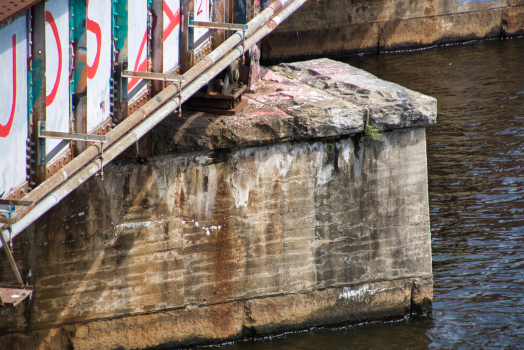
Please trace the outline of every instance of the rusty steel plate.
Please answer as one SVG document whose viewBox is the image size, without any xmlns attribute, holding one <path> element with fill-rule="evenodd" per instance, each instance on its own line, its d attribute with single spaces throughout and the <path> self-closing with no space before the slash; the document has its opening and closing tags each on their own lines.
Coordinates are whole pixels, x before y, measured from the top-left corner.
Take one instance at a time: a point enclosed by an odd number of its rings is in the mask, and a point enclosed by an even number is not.
<svg viewBox="0 0 524 350">
<path fill-rule="evenodd" d="M 0 307 L 2 306 L 8 308 L 13 308 L 23 301 L 32 294 L 33 290 L 28 288 L 4 287 L 0 287 Z"/>
<path fill-rule="evenodd" d="M 1 24 L 12 18 L 21 12 L 33 5 L 41 1 L 42 0 L 0 0 L 0 24 Z"/>
<path fill-rule="evenodd" d="M 190 106 L 184 106 L 185 109 L 188 110 L 200 111 L 205 112 L 210 114 L 221 115 L 234 115 L 237 113 L 247 105 L 248 101 L 247 99 L 244 99 L 234 107 L 229 109 L 224 109 L 208 107 L 197 107 L 189 105 Z"/>
</svg>

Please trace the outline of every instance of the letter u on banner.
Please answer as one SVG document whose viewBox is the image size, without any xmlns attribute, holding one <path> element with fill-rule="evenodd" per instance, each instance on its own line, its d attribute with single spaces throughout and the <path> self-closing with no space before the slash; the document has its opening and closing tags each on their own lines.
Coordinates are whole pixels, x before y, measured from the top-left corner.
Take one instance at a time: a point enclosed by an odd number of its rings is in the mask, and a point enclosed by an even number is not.
<svg viewBox="0 0 524 350">
<path fill-rule="evenodd" d="M 0 109 L 0 198 L 4 197 L 11 191 L 25 182 L 27 173 L 26 168 L 26 140 L 28 136 L 27 83 L 27 34 L 26 17 L 22 16 L 0 29 L 0 65 L 3 69 L 0 79 L 0 106 L 4 107 Z"/>
</svg>

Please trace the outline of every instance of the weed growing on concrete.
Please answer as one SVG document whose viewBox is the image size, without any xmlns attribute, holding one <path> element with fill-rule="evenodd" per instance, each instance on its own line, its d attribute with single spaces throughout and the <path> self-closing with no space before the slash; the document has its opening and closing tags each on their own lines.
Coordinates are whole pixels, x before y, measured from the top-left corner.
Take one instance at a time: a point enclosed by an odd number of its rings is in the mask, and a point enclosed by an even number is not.
<svg viewBox="0 0 524 350">
<path fill-rule="evenodd" d="M 382 134 L 379 133 L 379 129 L 369 125 L 365 127 L 365 135 L 369 137 L 373 140 L 377 141 L 381 141 L 382 137 Z"/>
</svg>

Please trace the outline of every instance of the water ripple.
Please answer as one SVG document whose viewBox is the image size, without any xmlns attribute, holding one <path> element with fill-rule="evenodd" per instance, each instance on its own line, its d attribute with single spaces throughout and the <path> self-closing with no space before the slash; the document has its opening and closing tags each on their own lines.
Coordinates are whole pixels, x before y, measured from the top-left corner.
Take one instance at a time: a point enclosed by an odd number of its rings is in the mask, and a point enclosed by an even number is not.
<svg viewBox="0 0 524 350">
<path fill-rule="evenodd" d="M 228 348 L 271 349 L 499 349 L 515 349 L 524 347 L 524 177 L 522 170 L 524 162 L 524 40 L 482 42 L 409 53 L 349 58 L 347 62 L 385 79 L 438 98 L 438 124 L 427 128 L 427 147 L 434 283 L 434 311 L 432 317 L 421 319 L 406 319 L 400 322 L 372 324 L 335 330 L 319 329 L 251 342 L 224 346 Z"/>
</svg>

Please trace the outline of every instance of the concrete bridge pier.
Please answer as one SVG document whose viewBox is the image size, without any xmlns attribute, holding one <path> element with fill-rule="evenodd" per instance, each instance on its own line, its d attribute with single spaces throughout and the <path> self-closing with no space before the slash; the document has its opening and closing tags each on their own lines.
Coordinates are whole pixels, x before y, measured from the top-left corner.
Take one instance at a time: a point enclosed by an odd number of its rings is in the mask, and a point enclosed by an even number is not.
<svg viewBox="0 0 524 350">
<path fill-rule="evenodd" d="M 170 116 L 105 169 L 105 179 L 91 178 L 14 240 L 14 253 L 22 273 L 35 288 L 31 299 L 14 309 L 0 309 L 0 349 L 128 349 L 183 346 L 231 341 L 317 326 L 354 324 L 366 321 L 397 319 L 410 315 L 424 315 L 431 311 L 432 291 L 431 249 L 427 188 L 425 126 L 436 122 L 436 100 L 380 79 L 348 65 L 325 59 L 275 66 L 261 71 L 264 86 L 256 93 L 247 95 L 248 104 L 236 117 L 185 111 L 182 117 Z M 10 267 L 1 260 L 2 277 Z"/>
</svg>

